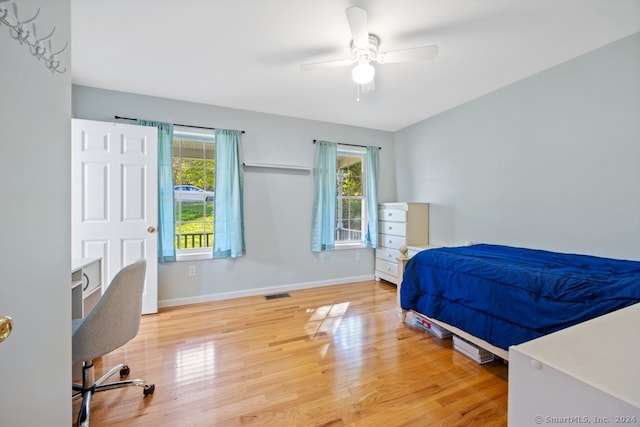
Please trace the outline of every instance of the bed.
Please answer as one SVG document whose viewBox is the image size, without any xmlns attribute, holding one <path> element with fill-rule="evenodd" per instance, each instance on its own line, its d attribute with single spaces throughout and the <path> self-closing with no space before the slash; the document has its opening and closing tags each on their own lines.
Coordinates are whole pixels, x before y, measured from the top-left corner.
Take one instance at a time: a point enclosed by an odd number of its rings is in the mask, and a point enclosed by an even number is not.
<svg viewBox="0 0 640 427">
<path fill-rule="evenodd" d="M 406 262 L 399 291 L 399 302 L 403 311 L 410 310 L 429 319 L 441 327 L 507 360 L 509 346 L 519 344 L 636 303 L 640 302 L 640 262 L 489 244 L 477 244 L 472 246 L 433 248 L 419 252 Z"/>
</svg>

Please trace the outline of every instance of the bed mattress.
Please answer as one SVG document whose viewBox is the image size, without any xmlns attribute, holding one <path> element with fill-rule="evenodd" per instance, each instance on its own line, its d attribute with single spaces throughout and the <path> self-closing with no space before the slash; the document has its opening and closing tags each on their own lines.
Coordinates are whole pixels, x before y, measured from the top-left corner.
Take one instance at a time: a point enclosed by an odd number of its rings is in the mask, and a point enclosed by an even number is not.
<svg viewBox="0 0 640 427">
<path fill-rule="evenodd" d="M 457 327 L 500 348 L 507 350 L 509 346 L 519 344 L 633 304 L 640 302 L 640 262 L 488 244 L 479 244 L 470 246 L 428 249 L 418 253 L 407 264 L 400 290 L 400 304 L 403 309 L 410 309 Z"/>
</svg>

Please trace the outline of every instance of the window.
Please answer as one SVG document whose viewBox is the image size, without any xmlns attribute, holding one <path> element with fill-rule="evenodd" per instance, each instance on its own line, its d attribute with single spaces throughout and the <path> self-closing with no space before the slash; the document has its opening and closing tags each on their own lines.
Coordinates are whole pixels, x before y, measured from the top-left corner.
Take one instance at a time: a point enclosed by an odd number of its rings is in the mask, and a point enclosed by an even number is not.
<svg viewBox="0 0 640 427">
<path fill-rule="evenodd" d="M 329 251 L 339 247 L 365 247 L 376 248 L 378 240 L 377 207 L 377 187 L 379 163 L 378 147 L 368 146 L 357 149 L 346 149 L 328 141 L 317 141 L 314 165 L 314 179 L 311 236 L 311 252 Z"/>
<path fill-rule="evenodd" d="M 197 133 L 174 129 L 172 158 L 173 162 L 174 195 L 175 205 L 175 246 L 178 259 L 193 255 L 204 254 L 210 258 L 213 244 L 214 225 L 213 221 L 215 197 L 215 136 L 211 133 Z"/>
<path fill-rule="evenodd" d="M 367 222 L 366 217 L 367 210 L 366 205 L 365 182 L 363 173 L 365 154 L 363 150 L 348 150 L 339 148 L 337 154 L 337 174 L 336 181 L 337 185 L 336 216 L 336 231 L 335 240 L 336 246 L 359 245 L 363 243 L 364 239 L 365 226 Z"/>
</svg>

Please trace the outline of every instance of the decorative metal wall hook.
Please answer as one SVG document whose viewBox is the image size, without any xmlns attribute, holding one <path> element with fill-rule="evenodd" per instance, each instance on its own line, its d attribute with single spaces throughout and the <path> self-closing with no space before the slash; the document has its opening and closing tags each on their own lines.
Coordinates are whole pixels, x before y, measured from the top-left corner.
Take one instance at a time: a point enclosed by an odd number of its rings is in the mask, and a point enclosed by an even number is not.
<svg viewBox="0 0 640 427">
<path fill-rule="evenodd" d="M 47 50 L 46 47 L 42 46 L 40 43 L 50 38 L 54 33 L 57 27 L 53 27 L 52 31 L 46 36 L 41 38 L 37 38 L 36 31 L 36 26 L 35 21 L 32 25 L 33 29 L 32 30 L 33 37 L 35 38 L 35 42 L 31 43 L 28 41 L 24 42 L 29 45 L 31 54 L 37 58 L 38 60 L 42 58 L 45 54 Z"/>
<path fill-rule="evenodd" d="M 69 46 L 67 41 L 64 46 L 61 50 L 57 52 L 53 52 L 51 45 L 51 40 L 48 41 L 49 51 L 50 53 L 47 59 L 43 57 L 46 67 L 53 72 L 64 73 L 66 70 L 66 68 L 60 69 L 61 64 L 57 57 L 60 54 Z"/>
<path fill-rule="evenodd" d="M 22 26 L 18 26 L 14 28 L 10 28 L 10 31 L 11 37 L 18 41 L 21 45 L 22 44 L 28 39 L 29 35 L 30 35 L 29 30 L 25 30 Z"/>
<path fill-rule="evenodd" d="M 38 16 L 40 12 L 41 9 L 39 7 L 38 9 L 33 17 L 29 19 L 24 21 L 20 21 L 18 17 L 17 5 L 14 1 L 13 4 L 14 16 L 17 22 L 17 25 L 21 25 L 30 23 L 34 21 Z"/>
<path fill-rule="evenodd" d="M 37 41 L 41 41 L 40 42 L 48 39 L 55 33 L 56 29 L 55 25 L 47 36 L 37 39 Z M 36 31 L 35 22 L 33 25 L 33 32 L 35 38 L 36 36 Z"/>
<path fill-rule="evenodd" d="M 50 42 L 49 43 L 49 49 L 52 53 L 50 54 L 53 56 L 57 56 L 59 55 L 67 49 L 68 45 L 68 41 L 67 41 L 61 50 L 60 50 L 56 52 L 52 52 L 52 50 Z"/>
<path fill-rule="evenodd" d="M 21 44 L 25 43 L 28 44 L 28 39 L 30 35 L 29 31 L 22 26 L 25 24 L 32 23 L 36 19 L 40 12 L 40 8 L 38 9 L 33 17 L 24 21 L 19 21 L 18 15 L 17 6 L 15 2 L 13 3 L 14 15 L 16 22 L 14 25 L 8 25 L 11 27 L 10 32 L 11 36 Z"/>
</svg>

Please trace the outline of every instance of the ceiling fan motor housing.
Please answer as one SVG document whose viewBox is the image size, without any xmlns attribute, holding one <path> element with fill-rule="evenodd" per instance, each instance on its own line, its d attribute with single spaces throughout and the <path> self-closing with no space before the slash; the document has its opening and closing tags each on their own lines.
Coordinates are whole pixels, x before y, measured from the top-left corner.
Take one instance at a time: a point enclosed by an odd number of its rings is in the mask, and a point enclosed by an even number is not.
<svg viewBox="0 0 640 427">
<path fill-rule="evenodd" d="M 372 61 L 377 61 L 379 43 L 380 41 L 378 36 L 369 33 L 369 44 L 366 49 L 362 49 L 357 47 L 352 40 L 351 44 L 353 60 L 357 63 L 360 63 Z"/>
</svg>

